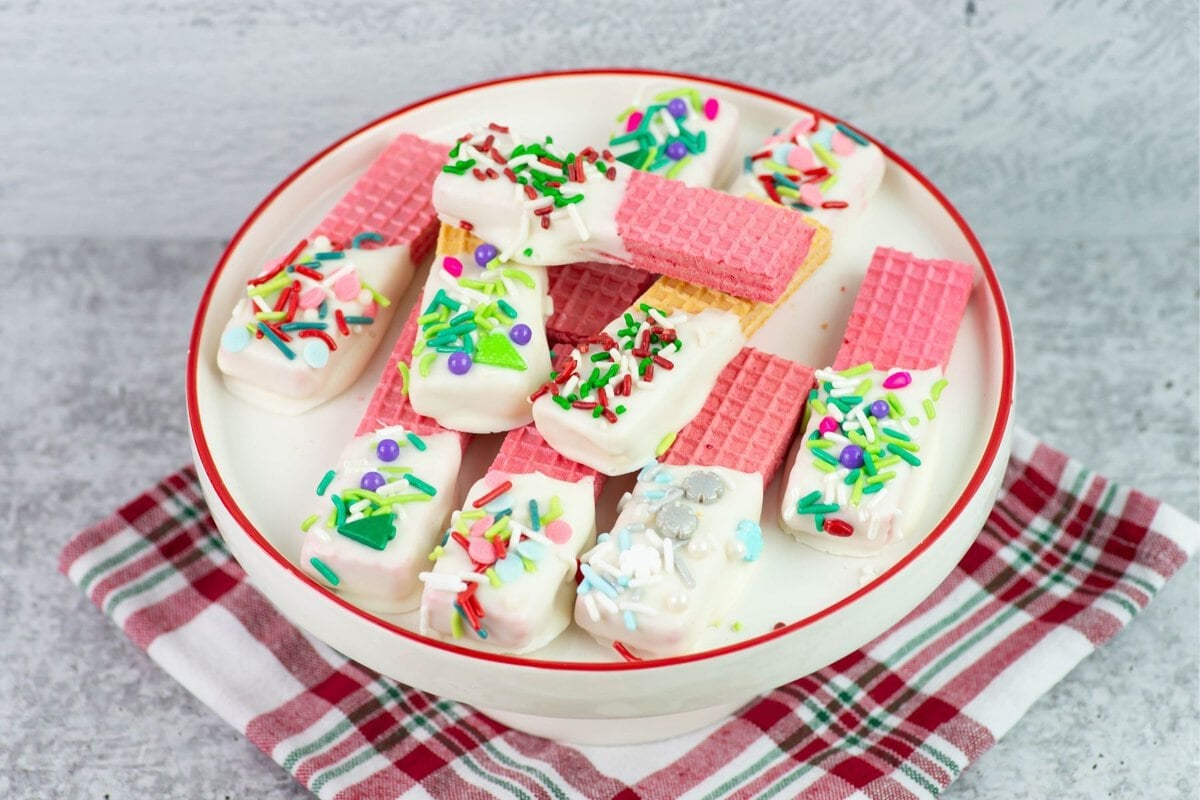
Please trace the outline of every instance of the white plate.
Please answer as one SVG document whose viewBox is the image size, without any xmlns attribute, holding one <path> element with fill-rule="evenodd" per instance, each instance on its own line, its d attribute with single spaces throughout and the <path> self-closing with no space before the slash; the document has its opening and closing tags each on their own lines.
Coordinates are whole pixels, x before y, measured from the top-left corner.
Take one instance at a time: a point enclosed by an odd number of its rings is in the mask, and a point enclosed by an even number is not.
<svg viewBox="0 0 1200 800">
<path fill-rule="evenodd" d="M 548 131 L 569 148 L 605 138 L 613 115 L 648 81 L 680 80 L 737 105 L 743 114 L 741 152 L 747 152 L 806 106 L 754 89 L 698 77 L 615 70 L 525 76 L 464 88 L 399 110 L 336 143 L 297 170 L 250 215 L 218 264 L 197 312 L 187 370 L 188 411 L 197 468 L 215 520 L 230 549 L 260 590 L 293 621 L 355 660 L 411 686 L 481 707 L 502 722 L 541 735 L 578 742 L 625 742 L 658 738 L 700 726 L 734 710 L 753 696 L 826 666 L 884 631 L 931 593 L 971 545 L 994 499 L 1007 459 L 1013 376 L 1012 335 L 996 276 L 967 224 L 933 186 L 891 151 L 884 185 L 851 237 L 837 242 L 828 261 L 752 340 L 753 346 L 816 366 L 831 363 L 858 286 L 876 245 L 976 264 L 977 281 L 947 374 L 954 390 L 943 398 L 944 456 L 934 467 L 933 494 L 922 517 L 906 526 L 908 537 L 874 558 L 856 559 L 816 553 L 781 533 L 775 522 L 779 482 L 768 489 L 763 523 L 766 551 L 753 584 L 725 621 L 707 632 L 703 652 L 655 662 L 626 663 L 575 629 L 535 654 L 522 658 L 489 655 L 417 635 L 414 615 L 379 618 L 358 610 L 306 576 L 295 565 L 302 539 L 297 525 L 311 503 L 315 485 L 352 433 L 389 354 L 384 346 L 355 385 L 341 397 L 301 417 L 275 417 L 227 393 L 214 363 L 221 330 L 247 277 L 306 234 L 396 133 L 410 131 L 447 141 L 470 121 L 503 121 L 529 131 Z M 501 438 L 479 437 L 469 452 L 460 486 L 468 487 L 490 461 Z M 602 496 L 598 524 L 612 521 L 614 500 L 630 481 L 612 480 Z M 421 284 L 419 278 L 395 316 L 396 335 Z M 864 575 L 878 575 L 864 588 Z"/>
</svg>

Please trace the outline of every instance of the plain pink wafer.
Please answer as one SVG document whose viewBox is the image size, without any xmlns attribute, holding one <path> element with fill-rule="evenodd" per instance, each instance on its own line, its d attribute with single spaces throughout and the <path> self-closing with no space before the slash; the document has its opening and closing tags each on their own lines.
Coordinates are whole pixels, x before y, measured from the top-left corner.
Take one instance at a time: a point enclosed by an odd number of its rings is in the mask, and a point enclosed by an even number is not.
<svg viewBox="0 0 1200 800">
<path fill-rule="evenodd" d="M 617 214 L 617 231 L 635 267 L 754 300 L 773 301 L 783 294 L 798 266 L 804 262 L 816 229 L 791 209 L 703 188 L 693 188 L 654 174 L 633 171 Z"/>
<path fill-rule="evenodd" d="M 489 470 L 513 474 L 529 474 L 539 472 L 553 479 L 574 483 L 588 477 L 594 478 L 597 497 L 607 477 L 593 469 L 563 456 L 547 444 L 533 424 L 507 432 L 500 448 Z"/>
<path fill-rule="evenodd" d="M 703 408 L 695 418 L 680 430 L 674 442 L 661 460 L 665 463 L 676 465 L 719 466 L 743 472 L 758 472 L 768 484 L 780 467 L 813 383 L 813 370 L 809 367 L 746 346 L 722 371 Z"/>
<path fill-rule="evenodd" d="M 325 235 L 337 248 L 347 248 L 358 233 L 372 232 L 383 236 L 384 241 L 375 246 L 409 244 L 412 260 L 417 263 L 430 251 L 436 241 L 438 222 L 431 200 L 432 185 L 446 159 L 446 147 L 406 133 L 399 135 L 369 167 L 349 191 L 317 226 L 311 236 Z"/>
<path fill-rule="evenodd" d="M 834 366 L 838 371 L 867 361 L 880 371 L 898 367 L 921 370 L 945 365 L 948 361 L 971 292 L 974 270 L 968 265 L 948 260 L 922 259 L 897 250 L 877 248 L 853 307 Z"/>
<path fill-rule="evenodd" d="M 632 306 L 655 279 L 654 275 L 630 267 L 589 262 L 568 265 L 549 270 L 549 294 L 553 302 L 553 311 L 546 323 L 547 336 L 551 341 L 575 344 L 593 335 Z"/>
</svg>

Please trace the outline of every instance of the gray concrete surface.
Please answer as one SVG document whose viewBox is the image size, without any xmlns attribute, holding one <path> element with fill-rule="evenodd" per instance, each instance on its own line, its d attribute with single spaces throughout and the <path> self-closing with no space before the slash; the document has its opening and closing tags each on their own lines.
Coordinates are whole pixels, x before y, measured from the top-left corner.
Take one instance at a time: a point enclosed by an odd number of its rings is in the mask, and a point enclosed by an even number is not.
<svg viewBox="0 0 1200 800">
<path fill-rule="evenodd" d="M 0 513 L 8 523 L 0 555 L 0 798 L 306 798 L 286 774 L 161 672 L 53 568 L 64 540 L 188 459 L 181 378 L 191 313 L 222 242 L 267 189 L 322 144 L 397 105 L 468 81 L 554 66 L 629 64 L 711 73 L 785 92 L 845 116 L 890 142 L 938 183 L 971 221 L 1000 272 L 1013 315 L 1018 350 L 1018 421 L 1094 468 L 1200 516 L 1197 451 L 1200 277 L 1197 232 L 1197 12 L 1193 3 L 996 3 L 984 0 L 863 4 L 842 12 L 833 4 L 620 3 L 609 13 L 581 10 L 578 24 L 523 25 L 529 13 L 503 6 L 480 21 L 425 0 L 395 10 L 382 3 L 333 2 L 305 10 L 285 3 L 0 3 L 0 264 L 6 312 L 0 319 Z M 1077 669 L 947 793 L 949 797 L 1194 798 L 1200 788 L 1200 571 L 1193 561 L 1128 629 Z M 800 8 L 820 24 L 788 27 Z"/>
</svg>

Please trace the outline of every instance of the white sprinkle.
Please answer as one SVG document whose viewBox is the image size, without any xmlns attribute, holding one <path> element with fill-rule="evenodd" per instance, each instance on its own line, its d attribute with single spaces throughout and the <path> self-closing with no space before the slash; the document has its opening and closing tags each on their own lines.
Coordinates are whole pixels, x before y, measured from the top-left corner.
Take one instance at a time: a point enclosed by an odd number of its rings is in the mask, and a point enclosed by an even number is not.
<svg viewBox="0 0 1200 800">
<path fill-rule="evenodd" d="M 851 443 L 849 439 L 843 435 L 833 431 L 823 433 L 824 438 L 830 441 L 844 445 L 850 444 Z"/>
<path fill-rule="evenodd" d="M 567 205 L 567 213 L 575 227 L 578 235 L 581 241 L 588 241 L 590 237 L 590 233 L 585 226 L 575 204 Z"/>
<path fill-rule="evenodd" d="M 619 610 L 617 604 L 603 592 L 597 589 L 594 589 L 585 596 L 590 596 L 595 598 L 603 608 L 614 616 L 619 614 Z"/>
<path fill-rule="evenodd" d="M 667 539 L 663 539 L 661 543 L 663 553 L 664 571 L 672 574 L 675 570 L 674 547 L 673 540 Z"/>
<path fill-rule="evenodd" d="M 590 619 L 594 622 L 600 622 L 600 616 L 593 592 L 589 592 L 582 595 L 583 603 Z"/>
<path fill-rule="evenodd" d="M 347 263 L 338 270 L 325 278 L 324 277 L 323 284 L 328 285 L 335 283 L 340 278 L 354 269 L 354 265 Z"/>
<path fill-rule="evenodd" d="M 322 527 L 314 525 L 309 528 L 309 533 L 313 534 L 320 541 L 327 544 L 333 542 L 328 532 Z"/>
<path fill-rule="evenodd" d="M 593 561 L 588 563 L 600 573 L 616 580 L 622 577 L 622 573 L 617 567 L 605 560 Z"/>
<path fill-rule="evenodd" d="M 630 588 L 639 588 L 657 583 L 661 581 L 662 576 L 657 574 L 645 577 L 632 579 L 627 583 Z"/>
<path fill-rule="evenodd" d="M 456 594 L 464 590 L 468 587 L 465 582 L 455 575 L 443 574 L 431 572 L 422 572 L 417 576 L 427 587 L 433 590 L 451 592 Z"/>
</svg>

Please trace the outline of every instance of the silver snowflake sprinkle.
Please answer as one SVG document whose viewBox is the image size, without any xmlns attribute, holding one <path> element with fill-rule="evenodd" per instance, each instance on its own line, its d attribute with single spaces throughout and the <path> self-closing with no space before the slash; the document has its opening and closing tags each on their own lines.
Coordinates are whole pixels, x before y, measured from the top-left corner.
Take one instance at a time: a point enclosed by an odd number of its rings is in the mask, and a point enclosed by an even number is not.
<svg viewBox="0 0 1200 800">
<path fill-rule="evenodd" d="M 688 499 L 704 504 L 714 502 L 721 498 L 725 490 L 725 485 L 723 480 L 716 472 L 705 470 L 692 473 L 685 478 L 682 485 L 684 492 Z"/>
<path fill-rule="evenodd" d="M 684 503 L 676 501 L 665 505 L 659 509 L 655 517 L 656 527 L 659 533 L 679 541 L 685 541 L 689 540 L 698 527 L 698 518 L 694 511 Z"/>
</svg>

